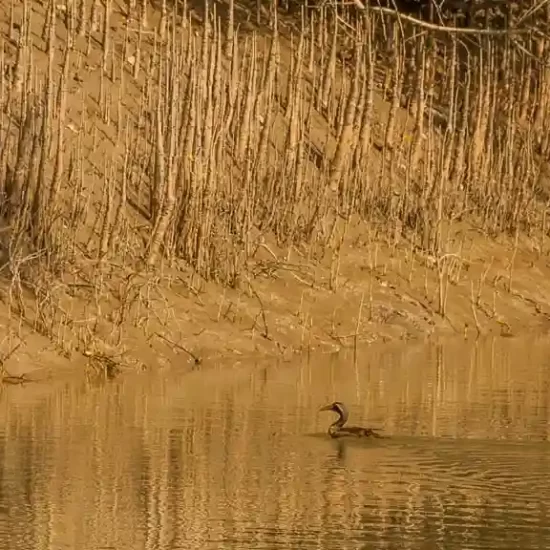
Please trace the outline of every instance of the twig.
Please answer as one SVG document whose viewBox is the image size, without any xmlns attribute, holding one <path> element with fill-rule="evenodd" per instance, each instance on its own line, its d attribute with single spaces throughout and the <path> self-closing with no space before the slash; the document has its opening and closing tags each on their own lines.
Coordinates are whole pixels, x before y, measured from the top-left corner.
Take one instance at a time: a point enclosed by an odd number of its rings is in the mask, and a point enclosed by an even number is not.
<svg viewBox="0 0 550 550">
<path fill-rule="evenodd" d="M 1 383 L 9 385 L 18 385 L 26 383 L 31 382 L 31 380 L 27 379 L 25 373 L 21 374 L 23 375 L 4 375 L 0 380 Z"/>
<path fill-rule="evenodd" d="M 476 308 L 476 301 L 474 298 L 474 288 L 473 281 L 471 281 L 471 306 L 474 319 L 476 327 L 478 338 L 482 333 L 481 329 L 477 315 Z"/>
<path fill-rule="evenodd" d="M 249 279 L 248 281 L 249 287 L 252 292 L 258 301 L 260 305 L 260 312 L 253 323 L 256 324 L 257 317 L 261 315 L 264 327 L 264 332 L 263 330 L 262 336 L 266 339 L 270 339 L 265 311 L 262 300 L 257 292 L 254 288 Z"/>
<path fill-rule="evenodd" d="M 10 350 L 5 354 L 3 354 L 0 358 L 0 371 L 4 373 L 6 373 L 5 366 L 5 362 L 18 350 L 21 345 L 21 342 L 17 344 Z"/>
<path fill-rule="evenodd" d="M 364 291 L 361 296 L 361 300 L 360 302 L 356 326 L 354 341 L 354 353 L 357 353 L 358 336 L 361 323 L 363 305 L 364 303 Z"/>
<path fill-rule="evenodd" d="M 167 343 L 175 347 L 188 354 L 193 360 L 195 365 L 199 365 L 202 363 L 202 359 L 189 350 L 183 346 L 169 339 L 160 333 L 155 331 L 155 335 L 159 338 L 163 340 Z"/>
<path fill-rule="evenodd" d="M 530 28 L 517 28 L 504 30 L 482 29 L 476 29 L 461 27 L 450 27 L 427 22 L 409 15 L 401 13 L 398 11 L 390 8 L 374 6 L 369 6 L 369 10 L 389 15 L 412 23 L 423 28 L 445 32 L 451 34 L 464 34 L 484 36 L 506 36 L 532 33 L 542 35 L 542 33 L 536 29 Z M 366 6 L 359 0 L 354 0 L 353 4 L 357 6 L 360 10 L 366 11 Z"/>
</svg>

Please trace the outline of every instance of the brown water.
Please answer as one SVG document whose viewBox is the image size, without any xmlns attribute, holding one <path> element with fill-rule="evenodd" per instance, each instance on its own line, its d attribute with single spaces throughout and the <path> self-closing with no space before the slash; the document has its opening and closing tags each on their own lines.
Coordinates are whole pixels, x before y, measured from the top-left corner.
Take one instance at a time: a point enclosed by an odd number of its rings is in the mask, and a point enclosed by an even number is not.
<svg viewBox="0 0 550 550">
<path fill-rule="evenodd" d="M 354 362 L 351 357 L 336 356 L 268 367 L 226 366 L 178 376 L 137 375 L 102 384 L 80 383 L 40 396 L 34 386 L 4 388 L 0 396 L 0 547 L 16 550 L 59 549 L 339 549 L 550 549 L 550 342 L 524 342 L 507 339 L 478 344 L 371 350 Z M 334 415 L 316 410 L 335 397 L 349 404 L 352 422 L 382 427 L 391 440 L 336 442 L 324 434 Z"/>
</svg>

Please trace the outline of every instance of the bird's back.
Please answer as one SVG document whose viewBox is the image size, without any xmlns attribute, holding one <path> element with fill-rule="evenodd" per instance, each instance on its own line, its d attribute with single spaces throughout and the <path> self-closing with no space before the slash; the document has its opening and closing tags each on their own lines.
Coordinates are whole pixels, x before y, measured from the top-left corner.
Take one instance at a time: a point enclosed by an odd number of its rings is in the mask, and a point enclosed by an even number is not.
<svg viewBox="0 0 550 550">
<path fill-rule="evenodd" d="M 333 431 L 329 434 L 333 437 L 364 437 L 383 438 L 383 436 L 379 434 L 373 429 L 354 426 L 347 426 Z"/>
</svg>

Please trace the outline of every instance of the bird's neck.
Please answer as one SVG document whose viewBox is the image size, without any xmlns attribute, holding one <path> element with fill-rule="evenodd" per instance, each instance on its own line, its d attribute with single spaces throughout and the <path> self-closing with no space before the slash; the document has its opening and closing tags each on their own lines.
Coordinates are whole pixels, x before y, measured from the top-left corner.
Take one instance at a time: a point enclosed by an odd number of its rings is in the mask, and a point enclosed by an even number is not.
<svg viewBox="0 0 550 550">
<path fill-rule="evenodd" d="M 347 411 L 338 411 L 339 416 L 337 420 L 330 426 L 329 431 L 331 433 L 335 432 L 342 428 L 347 421 L 348 417 Z"/>
</svg>

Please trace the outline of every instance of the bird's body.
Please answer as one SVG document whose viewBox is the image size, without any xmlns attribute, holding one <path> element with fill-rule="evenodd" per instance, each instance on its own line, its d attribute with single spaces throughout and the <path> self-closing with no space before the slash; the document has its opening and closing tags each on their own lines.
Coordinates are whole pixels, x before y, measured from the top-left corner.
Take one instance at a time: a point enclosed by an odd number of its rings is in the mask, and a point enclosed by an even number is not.
<svg viewBox="0 0 550 550">
<path fill-rule="evenodd" d="M 339 417 L 334 423 L 329 426 L 328 433 L 332 438 L 349 437 L 369 437 L 380 438 L 384 437 L 377 433 L 375 429 L 355 426 L 345 426 L 349 416 L 348 412 L 344 404 L 337 401 L 325 406 L 320 409 L 320 411 L 332 411 L 337 413 Z"/>
</svg>

